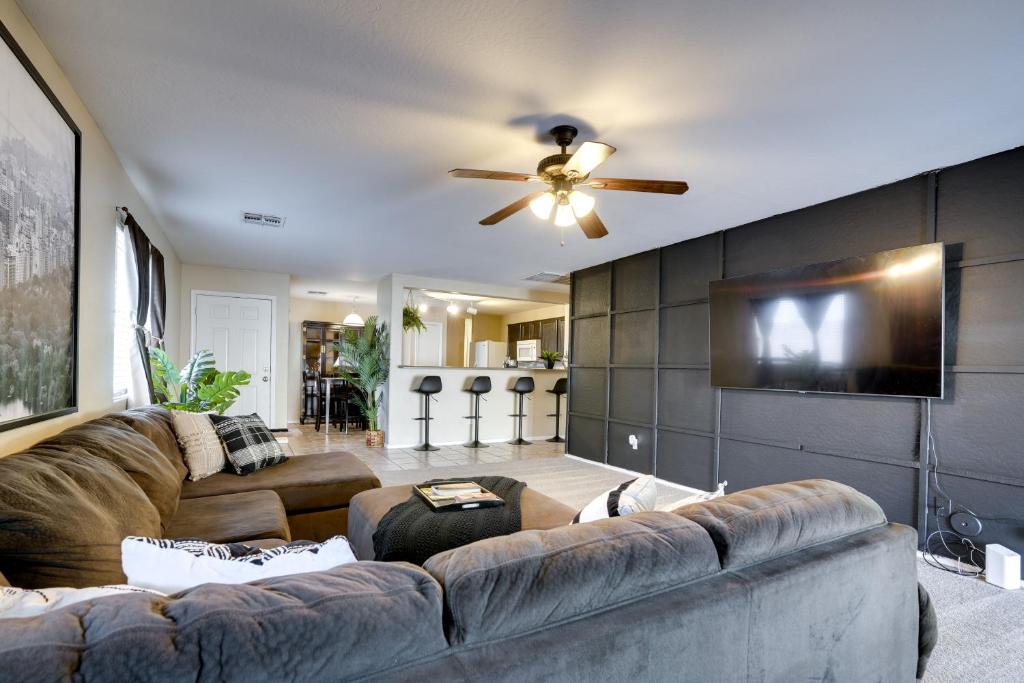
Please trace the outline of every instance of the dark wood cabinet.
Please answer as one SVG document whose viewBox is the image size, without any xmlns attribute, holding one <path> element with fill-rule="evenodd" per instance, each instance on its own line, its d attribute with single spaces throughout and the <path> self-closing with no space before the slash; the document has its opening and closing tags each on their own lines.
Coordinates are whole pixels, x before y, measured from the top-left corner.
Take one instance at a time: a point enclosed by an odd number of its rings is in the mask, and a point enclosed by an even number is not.
<svg viewBox="0 0 1024 683">
<path fill-rule="evenodd" d="M 507 325 L 508 347 L 508 354 L 511 358 L 516 359 L 516 343 L 521 340 L 528 340 L 537 339 L 541 340 L 541 351 L 556 351 L 563 354 L 565 347 L 566 333 L 565 318 L 551 318 L 547 319 Z"/>
</svg>

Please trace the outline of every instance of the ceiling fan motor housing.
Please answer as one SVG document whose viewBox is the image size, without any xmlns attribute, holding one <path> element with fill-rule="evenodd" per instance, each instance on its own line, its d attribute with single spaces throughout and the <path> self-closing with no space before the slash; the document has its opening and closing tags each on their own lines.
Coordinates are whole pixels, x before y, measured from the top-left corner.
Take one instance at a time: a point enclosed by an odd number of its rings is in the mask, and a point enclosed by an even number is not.
<svg viewBox="0 0 1024 683">
<path fill-rule="evenodd" d="M 573 155 L 565 153 L 559 153 L 544 158 L 538 163 L 537 170 L 537 174 L 547 180 L 561 175 L 561 169 Z"/>
</svg>

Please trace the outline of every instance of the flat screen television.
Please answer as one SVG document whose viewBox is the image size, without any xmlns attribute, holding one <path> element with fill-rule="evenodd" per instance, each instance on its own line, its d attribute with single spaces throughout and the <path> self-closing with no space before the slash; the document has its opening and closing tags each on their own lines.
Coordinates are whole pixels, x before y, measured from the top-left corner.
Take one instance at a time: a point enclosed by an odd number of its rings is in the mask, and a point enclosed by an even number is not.
<svg viewBox="0 0 1024 683">
<path fill-rule="evenodd" d="M 710 282 L 710 383 L 717 387 L 940 398 L 943 392 L 944 294 L 944 252 L 942 242 L 880 252 L 875 254 Z"/>
</svg>

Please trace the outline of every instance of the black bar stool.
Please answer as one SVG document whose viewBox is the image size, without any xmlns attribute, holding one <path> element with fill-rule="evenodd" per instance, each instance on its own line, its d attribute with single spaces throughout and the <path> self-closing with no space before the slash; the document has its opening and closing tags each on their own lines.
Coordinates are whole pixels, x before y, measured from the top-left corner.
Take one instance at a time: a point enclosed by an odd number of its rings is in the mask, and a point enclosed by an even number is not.
<svg viewBox="0 0 1024 683">
<path fill-rule="evenodd" d="M 547 390 L 547 393 L 555 394 L 556 400 L 556 413 L 547 415 L 547 417 L 555 417 L 555 436 L 546 440 L 549 442 L 560 443 L 565 441 L 559 434 L 560 430 L 560 405 L 561 397 L 567 393 L 567 378 L 564 377 L 557 380 L 552 389 Z"/>
<path fill-rule="evenodd" d="M 417 451 L 435 451 L 440 449 L 436 446 L 429 443 L 429 424 L 431 420 L 429 407 L 433 394 L 439 393 L 442 389 L 442 384 L 440 376 L 425 376 L 421 381 L 420 386 L 414 390 L 423 396 L 423 416 L 413 419 L 424 422 L 424 443 L 414 448 Z"/>
<path fill-rule="evenodd" d="M 486 448 L 489 446 L 481 442 L 479 438 L 480 404 L 482 394 L 489 393 L 492 388 L 490 376 L 478 376 L 473 381 L 471 385 L 467 391 L 474 395 L 473 414 L 465 418 L 473 420 L 473 440 L 464 446 L 468 448 Z"/>
<path fill-rule="evenodd" d="M 517 413 L 509 415 L 517 418 L 518 428 L 518 437 L 507 443 L 515 445 L 529 445 L 533 442 L 528 441 L 523 438 L 523 420 L 526 416 L 524 402 L 526 395 L 533 392 L 535 387 L 533 377 L 521 377 L 516 380 L 512 390 L 517 394 Z"/>
</svg>

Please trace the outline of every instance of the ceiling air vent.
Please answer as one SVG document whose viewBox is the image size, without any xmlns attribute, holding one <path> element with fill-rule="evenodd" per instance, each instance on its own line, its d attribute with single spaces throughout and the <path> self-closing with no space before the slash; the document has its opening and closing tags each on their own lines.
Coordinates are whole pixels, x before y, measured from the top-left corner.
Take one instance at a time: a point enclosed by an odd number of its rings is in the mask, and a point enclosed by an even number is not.
<svg viewBox="0 0 1024 683">
<path fill-rule="evenodd" d="M 570 284 L 570 278 L 569 274 L 562 274 L 550 272 L 540 272 L 525 278 L 523 280 L 542 282 L 562 284 L 566 285 Z"/>
<path fill-rule="evenodd" d="M 321 296 L 325 296 L 327 295 L 327 291 L 315 290 L 307 290 L 307 293 L 311 295 Z"/>
<path fill-rule="evenodd" d="M 260 225 L 270 227 L 281 227 L 285 224 L 286 219 L 282 217 L 264 213 L 244 211 L 241 215 L 243 224 Z"/>
</svg>

